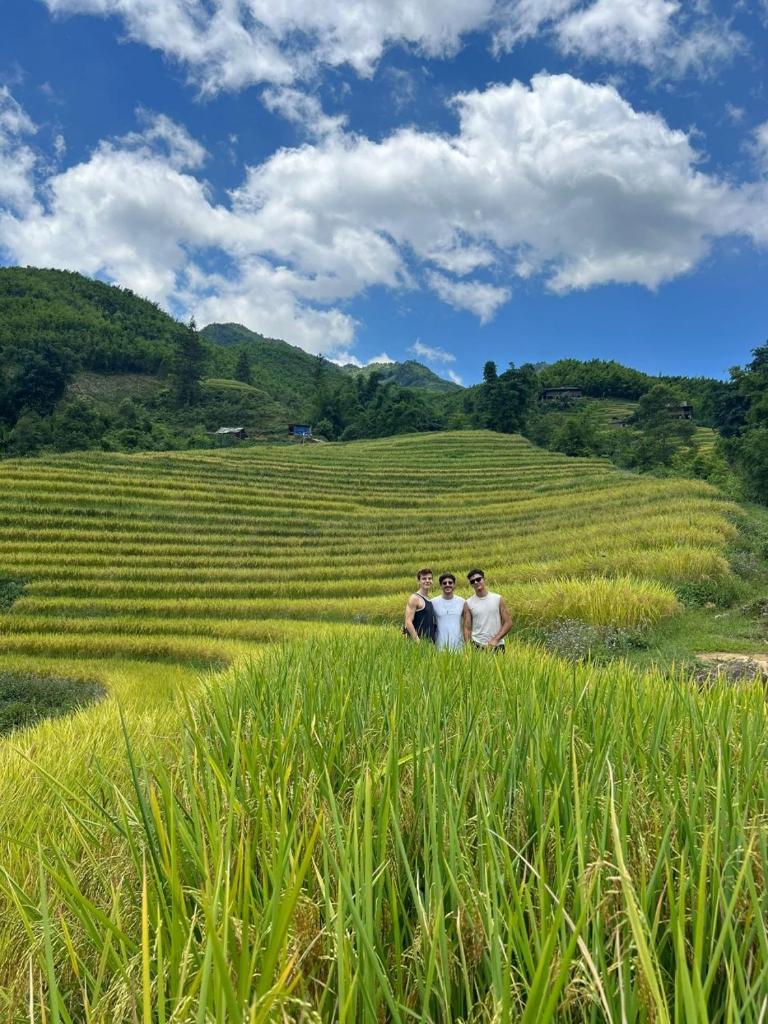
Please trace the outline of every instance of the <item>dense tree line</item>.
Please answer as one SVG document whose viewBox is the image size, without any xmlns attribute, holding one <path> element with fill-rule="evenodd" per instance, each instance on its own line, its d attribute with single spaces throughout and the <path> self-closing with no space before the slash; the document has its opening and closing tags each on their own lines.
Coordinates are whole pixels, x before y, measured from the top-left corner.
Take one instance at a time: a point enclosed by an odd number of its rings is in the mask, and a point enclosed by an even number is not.
<svg viewBox="0 0 768 1024">
<path fill-rule="evenodd" d="M 312 416 L 315 434 L 334 440 L 351 440 L 446 429 L 452 422 L 444 407 L 442 396 L 403 388 L 385 379 L 377 370 L 366 376 L 344 377 L 340 380 L 329 372 L 329 364 L 321 355 L 316 360 L 314 387 L 316 398 Z"/>
<path fill-rule="evenodd" d="M 741 483 L 745 498 L 768 505 L 768 343 L 754 350 L 751 362 L 745 368 L 733 368 L 727 391 L 718 398 L 715 414 L 715 425 L 722 437 L 718 447 Z"/>
<path fill-rule="evenodd" d="M 636 401 L 655 384 L 654 378 L 640 371 L 624 366 L 618 362 L 595 359 L 584 361 L 568 358 L 541 367 L 539 376 L 541 387 L 546 388 L 572 386 L 580 387 L 585 396 L 596 398 L 610 397 Z"/>
</svg>

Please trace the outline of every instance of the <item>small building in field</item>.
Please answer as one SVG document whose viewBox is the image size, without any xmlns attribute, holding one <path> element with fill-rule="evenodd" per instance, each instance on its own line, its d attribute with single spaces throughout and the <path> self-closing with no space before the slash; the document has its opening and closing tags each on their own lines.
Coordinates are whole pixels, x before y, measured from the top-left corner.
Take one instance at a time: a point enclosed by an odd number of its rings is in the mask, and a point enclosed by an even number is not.
<svg viewBox="0 0 768 1024">
<path fill-rule="evenodd" d="M 212 433 L 219 439 L 227 439 L 233 441 L 240 441 L 246 439 L 246 432 L 244 427 L 220 427 Z"/>
<path fill-rule="evenodd" d="M 288 427 L 289 434 L 293 437 L 306 438 L 312 438 L 312 429 L 311 425 L 305 424 L 289 424 Z"/>
<path fill-rule="evenodd" d="M 676 404 L 671 404 L 667 407 L 669 414 L 673 419 L 684 420 L 691 420 L 693 417 L 693 407 L 687 402 Z"/>
<path fill-rule="evenodd" d="M 561 387 L 546 388 L 541 392 L 540 399 L 543 402 L 559 400 L 576 400 L 582 398 L 582 388 L 574 386 L 565 386 Z"/>
</svg>

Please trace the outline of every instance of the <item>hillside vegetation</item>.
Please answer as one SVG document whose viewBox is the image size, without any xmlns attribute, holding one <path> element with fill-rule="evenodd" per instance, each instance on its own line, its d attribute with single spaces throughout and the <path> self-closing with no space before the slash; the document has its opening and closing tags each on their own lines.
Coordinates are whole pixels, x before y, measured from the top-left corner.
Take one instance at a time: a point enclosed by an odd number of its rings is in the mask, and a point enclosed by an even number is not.
<svg viewBox="0 0 768 1024">
<path fill-rule="evenodd" d="M 289 422 L 315 422 L 329 438 L 375 436 L 445 427 L 447 421 L 436 400 L 442 392 L 461 390 L 415 362 L 381 365 L 362 372 L 351 366 L 342 368 L 277 339 L 268 339 L 238 324 L 211 324 L 198 334 L 192 322 L 187 327 L 129 291 L 65 271 L 0 267 L 0 453 L 16 457 L 45 451 L 98 450 L 120 451 L 213 448 L 221 442 L 211 434 L 221 426 L 243 426 L 252 437 L 286 437 Z"/>
</svg>

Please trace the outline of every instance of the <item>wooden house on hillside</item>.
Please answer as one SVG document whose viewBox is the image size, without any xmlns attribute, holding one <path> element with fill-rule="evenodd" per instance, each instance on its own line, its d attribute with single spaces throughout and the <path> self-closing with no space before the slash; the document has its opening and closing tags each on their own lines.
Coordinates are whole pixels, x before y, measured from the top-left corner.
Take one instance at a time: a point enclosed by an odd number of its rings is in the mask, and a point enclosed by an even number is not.
<svg viewBox="0 0 768 1024">
<path fill-rule="evenodd" d="M 212 432 L 214 436 L 219 443 L 224 445 L 229 444 L 233 444 L 246 439 L 247 435 L 244 427 L 220 427 Z"/>
<path fill-rule="evenodd" d="M 571 386 L 563 386 L 543 389 L 540 396 L 540 401 L 545 402 L 559 400 L 565 400 L 567 401 L 581 399 L 583 394 L 581 387 Z"/>
<path fill-rule="evenodd" d="M 680 420 L 691 420 L 693 417 L 693 409 L 692 405 L 686 402 L 676 404 L 670 404 L 667 408 L 669 413 L 672 418 Z"/>
</svg>

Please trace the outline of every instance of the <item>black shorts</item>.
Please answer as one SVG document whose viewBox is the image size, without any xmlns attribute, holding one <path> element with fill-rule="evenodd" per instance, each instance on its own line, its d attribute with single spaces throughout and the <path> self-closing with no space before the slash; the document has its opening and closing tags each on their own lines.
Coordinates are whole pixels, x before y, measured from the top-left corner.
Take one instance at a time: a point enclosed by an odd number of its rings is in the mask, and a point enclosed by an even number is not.
<svg viewBox="0 0 768 1024">
<path fill-rule="evenodd" d="M 486 644 L 482 644 L 472 641 L 472 645 L 475 649 L 485 651 L 491 651 L 496 654 L 505 652 L 505 645 L 502 643 L 491 647 Z"/>
</svg>

